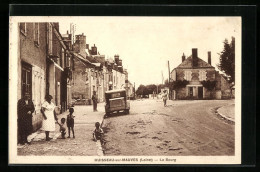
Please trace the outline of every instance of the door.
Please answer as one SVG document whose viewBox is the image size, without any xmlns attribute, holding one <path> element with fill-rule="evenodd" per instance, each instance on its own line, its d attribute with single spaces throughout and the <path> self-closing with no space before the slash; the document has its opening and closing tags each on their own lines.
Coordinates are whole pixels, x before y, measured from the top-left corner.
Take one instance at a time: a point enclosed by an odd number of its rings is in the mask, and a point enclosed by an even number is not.
<svg viewBox="0 0 260 172">
<path fill-rule="evenodd" d="M 31 99 L 32 97 L 32 68 L 29 64 L 23 63 L 22 64 L 22 95 L 20 96 L 24 97 L 25 93 L 29 93 Z"/>
<path fill-rule="evenodd" d="M 193 87 L 189 87 L 189 97 L 193 97 Z"/>
<path fill-rule="evenodd" d="M 61 92 L 60 86 L 60 82 L 56 82 L 56 106 L 60 107 L 59 108 L 59 114 L 61 111 L 61 101 L 60 90 Z"/>
<path fill-rule="evenodd" d="M 26 63 L 22 62 L 22 70 L 21 72 L 22 76 L 21 80 L 22 88 L 21 95 L 23 99 L 26 92 L 27 93 L 30 95 L 30 99 L 32 99 L 32 66 Z M 28 128 L 32 129 L 32 123 L 32 118 L 28 118 L 29 122 L 27 123 L 31 124 L 31 126 Z M 33 131 L 29 131 L 30 134 Z M 20 137 L 19 135 L 18 138 Z"/>
<path fill-rule="evenodd" d="M 198 87 L 198 97 L 199 99 L 203 99 L 203 87 Z"/>
</svg>

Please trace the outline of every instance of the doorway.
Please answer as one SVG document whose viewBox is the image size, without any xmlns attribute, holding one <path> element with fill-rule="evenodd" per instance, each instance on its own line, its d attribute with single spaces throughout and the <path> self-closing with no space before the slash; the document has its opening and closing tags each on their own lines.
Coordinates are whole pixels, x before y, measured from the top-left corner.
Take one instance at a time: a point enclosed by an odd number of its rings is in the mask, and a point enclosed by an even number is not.
<svg viewBox="0 0 260 172">
<path fill-rule="evenodd" d="M 23 98 L 26 92 L 27 93 L 30 95 L 30 99 L 32 99 L 32 66 L 26 63 L 22 62 L 22 77 L 21 81 L 22 85 L 22 93 L 21 97 Z"/>
<path fill-rule="evenodd" d="M 198 97 L 199 99 L 203 99 L 203 87 L 198 87 Z"/>
<path fill-rule="evenodd" d="M 193 87 L 188 87 L 189 89 L 189 97 L 193 97 Z"/>
</svg>

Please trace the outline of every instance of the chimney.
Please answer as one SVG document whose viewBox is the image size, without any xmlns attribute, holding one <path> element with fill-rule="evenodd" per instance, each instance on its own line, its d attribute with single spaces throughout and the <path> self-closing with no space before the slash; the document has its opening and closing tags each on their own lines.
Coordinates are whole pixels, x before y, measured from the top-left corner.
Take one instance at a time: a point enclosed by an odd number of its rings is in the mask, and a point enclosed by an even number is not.
<svg viewBox="0 0 260 172">
<path fill-rule="evenodd" d="M 182 63 L 185 59 L 185 56 L 183 52 L 182 61 Z"/>
<path fill-rule="evenodd" d="M 192 48 L 192 65 L 193 67 L 197 67 L 198 63 L 198 57 L 197 48 Z"/>
<path fill-rule="evenodd" d="M 209 50 L 208 55 L 208 64 L 212 65 L 211 64 L 211 52 Z"/>
<path fill-rule="evenodd" d="M 115 54 L 117 55 L 114 56 L 115 62 L 118 66 L 119 60 L 119 55 Z"/>
<path fill-rule="evenodd" d="M 86 44 L 86 49 L 89 49 L 89 44 Z"/>
</svg>

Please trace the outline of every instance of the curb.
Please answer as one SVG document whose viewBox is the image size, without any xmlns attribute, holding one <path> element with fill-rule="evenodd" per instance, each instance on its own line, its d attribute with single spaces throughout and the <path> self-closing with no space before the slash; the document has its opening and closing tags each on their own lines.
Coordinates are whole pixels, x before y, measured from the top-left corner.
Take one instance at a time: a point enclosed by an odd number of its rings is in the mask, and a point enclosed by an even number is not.
<svg viewBox="0 0 260 172">
<path fill-rule="evenodd" d="M 97 148 L 97 152 L 98 156 L 104 156 L 104 153 L 103 148 L 101 144 L 101 142 L 99 139 L 96 143 L 98 150 Z M 105 114 L 102 119 L 101 126 L 102 127 L 104 119 Z"/>
<path fill-rule="evenodd" d="M 233 119 L 229 118 L 222 114 L 218 112 L 218 109 L 222 108 L 220 107 L 216 107 L 218 108 L 214 108 L 214 110 L 215 114 L 229 123 L 234 125 L 235 123 L 235 121 Z M 223 105 L 222 107 L 224 107 Z"/>
</svg>

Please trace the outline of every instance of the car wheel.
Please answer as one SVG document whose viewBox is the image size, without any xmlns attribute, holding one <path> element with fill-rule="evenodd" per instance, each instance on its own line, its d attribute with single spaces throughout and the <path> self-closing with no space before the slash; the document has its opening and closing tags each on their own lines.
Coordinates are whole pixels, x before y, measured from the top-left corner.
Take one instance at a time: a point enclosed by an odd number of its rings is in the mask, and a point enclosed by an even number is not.
<svg viewBox="0 0 260 172">
<path fill-rule="evenodd" d="M 129 110 L 127 108 L 125 111 L 125 114 L 129 114 Z"/>
</svg>

